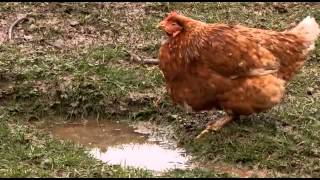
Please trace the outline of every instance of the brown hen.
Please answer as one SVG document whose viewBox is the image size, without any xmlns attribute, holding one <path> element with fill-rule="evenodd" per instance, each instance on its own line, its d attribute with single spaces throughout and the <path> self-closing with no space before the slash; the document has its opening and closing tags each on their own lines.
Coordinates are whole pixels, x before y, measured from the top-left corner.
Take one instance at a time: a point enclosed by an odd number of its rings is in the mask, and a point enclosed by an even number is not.
<svg viewBox="0 0 320 180">
<path fill-rule="evenodd" d="M 210 122 L 206 129 L 197 136 L 197 139 L 210 130 L 218 130 L 235 118 L 241 115 L 248 115 L 265 111 L 280 103 L 285 92 L 285 87 L 286 81 L 290 80 L 299 70 L 303 65 L 306 60 L 309 53 L 315 46 L 315 42 L 319 35 L 320 31 L 319 27 L 314 18 L 307 17 L 294 28 L 283 32 L 250 28 L 238 25 L 235 26 L 223 24 L 209 24 L 186 17 L 175 12 L 171 12 L 164 20 L 160 22 L 158 26 L 166 32 L 168 38 L 161 46 L 159 54 L 160 66 L 165 78 L 167 91 L 174 103 L 182 106 L 190 110 L 198 111 L 216 109 L 223 109 L 227 114 L 226 116 L 217 120 Z"/>
</svg>

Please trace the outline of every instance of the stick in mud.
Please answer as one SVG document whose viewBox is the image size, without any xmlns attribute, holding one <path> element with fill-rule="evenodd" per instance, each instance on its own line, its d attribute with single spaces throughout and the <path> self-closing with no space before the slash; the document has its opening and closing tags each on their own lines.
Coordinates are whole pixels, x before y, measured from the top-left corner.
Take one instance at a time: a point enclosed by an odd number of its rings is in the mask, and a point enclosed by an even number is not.
<svg viewBox="0 0 320 180">
<path fill-rule="evenodd" d="M 150 58 L 143 59 L 137 55 L 132 52 L 127 50 L 127 51 L 130 55 L 132 60 L 136 62 L 138 62 L 144 64 L 158 65 L 159 64 L 159 60 L 158 59 Z"/>
<path fill-rule="evenodd" d="M 9 28 L 8 33 L 9 38 L 8 36 L 10 42 L 11 40 L 12 42 L 12 36 L 13 28 L 19 23 L 25 20 L 26 18 L 27 20 L 27 15 L 23 15 L 23 16 L 19 18 L 15 21 L 13 23 Z"/>
</svg>

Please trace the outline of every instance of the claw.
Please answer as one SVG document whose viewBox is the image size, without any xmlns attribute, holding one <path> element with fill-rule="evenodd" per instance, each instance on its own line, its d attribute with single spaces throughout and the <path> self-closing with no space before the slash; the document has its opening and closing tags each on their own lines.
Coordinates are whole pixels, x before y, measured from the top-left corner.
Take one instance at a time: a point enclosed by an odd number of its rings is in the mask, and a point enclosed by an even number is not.
<svg viewBox="0 0 320 180">
<path fill-rule="evenodd" d="M 219 128 L 211 126 L 209 126 L 199 134 L 195 139 L 199 139 L 210 132 L 211 131 L 217 131 Z"/>
<path fill-rule="evenodd" d="M 195 139 L 197 140 L 204 136 L 205 134 L 209 133 L 209 129 L 206 129 L 202 131 Z"/>
<path fill-rule="evenodd" d="M 233 119 L 233 117 L 231 116 L 225 116 L 225 117 L 218 119 L 217 120 L 213 122 L 209 122 L 208 125 L 205 130 L 203 130 L 198 136 L 197 135 L 195 139 L 197 140 L 199 139 L 211 131 L 217 131 L 222 128 L 222 127 Z"/>
</svg>

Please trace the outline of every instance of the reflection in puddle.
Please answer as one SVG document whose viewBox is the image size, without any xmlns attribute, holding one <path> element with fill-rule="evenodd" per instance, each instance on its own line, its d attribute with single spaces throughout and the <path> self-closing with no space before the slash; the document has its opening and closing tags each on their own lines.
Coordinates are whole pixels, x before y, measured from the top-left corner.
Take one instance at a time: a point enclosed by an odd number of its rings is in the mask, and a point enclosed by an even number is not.
<svg viewBox="0 0 320 180">
<path fill-rule="evenodd" d="M 94 157 L 112 165 L 130 166 L 140 168 L 144 168 L 158 172 L 176 168 L 183 169 L 188 168 L 187 162 L 189 158 L 185 153 L 183 149 L 176 148 L 172 143 L 169 144 L 163 141 L 163 137 L 158 137 L 153 135 L 150 130 L 151 124 L 145 123 L 136 124 L 134 128 L 125 123 L 110 121 L 100 121 L 99 125 L 96 121 L 90 120 L 84 125 L 80 124 L 68 124 L 55 126 L 50 129 L 53 135 L 61 139 L 72 140 L 81 144 L 85 145 L 90 148 L 89 153 Z"/>
<path fill-rule="evenodd" d="M 113 147 L 109 147 L 106 152 L 102 152 L 96 148 L 93 149 L 89 152 L 95 157 L 109 164 L 121 164 L 124 166 L 132 166 L 141 168 L 145 168 L 156 171 L 163 171 L 167 169 L 179 168 L 181 169 L 186 168 L 186 163 L 187 159 L 180 154 L 184 151 L 166 149 L 156 144 L 150 144 L 144 143 L 146 144 L 127 144 Z"/>
</svg>

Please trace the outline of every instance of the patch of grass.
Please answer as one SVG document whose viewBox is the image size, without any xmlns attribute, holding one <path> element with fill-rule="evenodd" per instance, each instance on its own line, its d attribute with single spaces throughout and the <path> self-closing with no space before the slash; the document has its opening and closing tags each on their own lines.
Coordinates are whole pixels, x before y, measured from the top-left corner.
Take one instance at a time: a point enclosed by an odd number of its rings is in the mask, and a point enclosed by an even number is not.
<svg viewBox="0 0 320 180">
<path fill-rule="evenodd" d="M 102 64 L 105 63 L 106 59 L 109 62 L 115 62 L 118 60 L 124 59 L 126 58 L 128 54 L 125 52 L 124 47 L 120 46 L 113 47 L 107 46 L 97 46 L 99 47 L 94 47 L 90 49 L 89 48 L 89 52 L 85 54 L 82 54 L 86 57 L 82 57 L 88 60 L 93 62 L 102 61 L 101 65 Z"/>
<path fill-rule="evenodd" d="M 125 69 L 113 63 L 117 60 L 126 58 L 127 54 L 121 47 L 99 47 L 90 48 L 88 53 L 80 53 L 74 57 L 52 55 L 23 57 L 13 53 L 11 60 L 6 62 L 11 62 L 15 60 L 16 64 L 4 64 L 3 71 L 9 71 L 16 72 L 16 76 L 20 75 L 15 90 L 14 98 L 16 103 L 22 102 L 23 106 L 33 107 L 31 111 L 37 113 L 36 109 L 42 107 L 48 110 L 52 107 L 60 107 L 66 111 L 59 113 L 69 113 L 77 115 L 81 112 L 81 115 L 89 115 L 91 111 L 95 114 L 100 114 L 108 113 L 108 109 L 109 105 L 116 106 L 127 98 L 130 92 L 136 92 L 159 87 L 162 82 L 162 74 L 157 70 L 148 70 L 142 67 L 129 67 Z M 26 106 L 26 101 L 30 102 L 30 106 Z M 9 54 L 13 52 L 6 52 Z"/>
<path fill-rule="evenodd" d="M 170 171 L 167 173 L 163 175 L 163 177 L 170 178 L 191 178 L 189 177 L 196 178 L 216 178 L 220 177 L 224 178 L 233 177 L 227 174 L 221 173 L 213 173 L 215 172 L 199 169 L 185 170 L 181 170 L 177 169 L 177 170 Z"/>
</svg>

